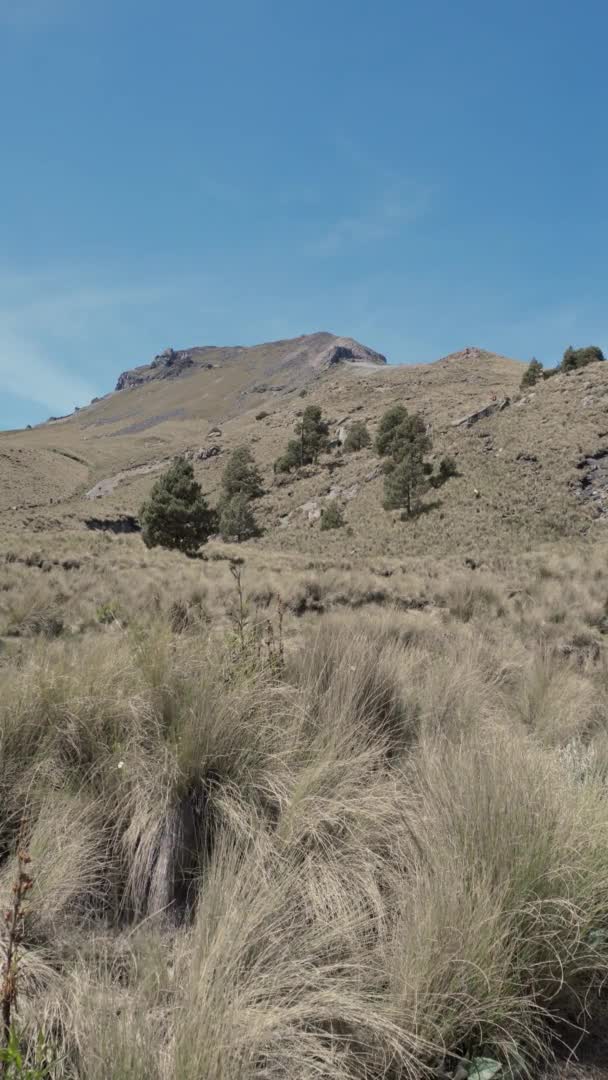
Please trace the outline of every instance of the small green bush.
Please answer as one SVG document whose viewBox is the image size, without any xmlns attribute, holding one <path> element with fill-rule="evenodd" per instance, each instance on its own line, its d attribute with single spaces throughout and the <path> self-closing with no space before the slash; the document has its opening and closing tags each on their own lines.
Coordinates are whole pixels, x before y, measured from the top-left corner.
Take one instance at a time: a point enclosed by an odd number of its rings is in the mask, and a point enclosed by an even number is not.
<svg viewBox="0 0 608 1080">
<path fill-rule="evenodd" d="M 346 452 L 356 452 L 368 447 L 371 445 L 371 438 L 366 425 L 363 421 L 355 421 L 349 428 L 344 442 L 343 447 Z"/>
<path fill-rule="evenodd" d="M 439 463 L 437 474 L 431 478 L 431 485 L 436 488 L 440 487 L 453 477 L 458 476 L 458 472 L 456 460 L 449 455 L 442 458 Z"/>
<path fill-rule="evenodd" d="M 97 621 L 101 624 L 108 625 L 120 620 L 120 611 L 118 603 L 115 601 L 109 601 L 97 607 L 96 616 Z"/>
<path fill-rule="evenodd" d="M 344 518 L 341 510 L 335 499 L 321 511 L 320 526 L 321 530 L 337 529 L 344 525 Z"/>
</svg>

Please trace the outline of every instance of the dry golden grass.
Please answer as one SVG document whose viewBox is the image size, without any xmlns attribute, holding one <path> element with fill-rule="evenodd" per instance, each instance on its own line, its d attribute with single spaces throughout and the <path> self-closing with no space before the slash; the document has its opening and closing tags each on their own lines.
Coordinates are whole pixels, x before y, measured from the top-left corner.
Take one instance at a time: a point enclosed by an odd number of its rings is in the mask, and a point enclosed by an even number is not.
<svg viewBox="0 0 608 1080">
<path fill-rule="evenodd" d="M 4 647 L 0 657 L 0 905 L 11 889 L 15 840 L 25 815 L 35 884 L 27 913 L 16 1019 L 25 1047 L 42 1032 L 60 1057 L 52 1075 L 83 1080 L 253 1080 L 259 1076 L 338 1080 L 393 1080 L 454 1071 L 458 1060 L 483 1055 L 531 1072 L 552 1054 L 556 1024 L 574 1032 L 585 1027 L 588 1005 L 608 973 L 608 851 L 608 673 L 604 620 L 608 598 L 604 545 L 558 546 L 466 571 L 460 561 L 311 559 L 250 549 L 243 571 L 246 623 L 243 648 L 232 618 L 235 591 L 227 559 L 243 550 L 211 544 L 205 561 L 145 549 L 138 538 L 75 534 L 44 535 L 45 559 L 38 558 L 32 538 L 0 565 L 0 611 Z M 278 598 L 285 602 L 283 664 L 278 653 Z M 63 629 L 50 633 L 40 614 L 51 610 Z"/>
</svg>

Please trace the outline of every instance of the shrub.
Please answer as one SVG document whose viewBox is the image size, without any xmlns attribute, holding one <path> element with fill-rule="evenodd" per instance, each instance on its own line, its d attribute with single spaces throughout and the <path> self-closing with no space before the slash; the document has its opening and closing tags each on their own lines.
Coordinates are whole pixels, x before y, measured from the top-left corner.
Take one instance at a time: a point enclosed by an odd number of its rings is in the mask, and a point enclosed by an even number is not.
<svg viewBox="0 0 608 1080">
<path fill-rule="evenodd" d="M 173 550 L 178 550 L 190 556 L 196 553 L 201 545 L 205 543 L 214 528 L 215 516 L 208 506 L 200 485 L 195 479 L 192 464 L 179 456 L 154 485 L 149 498 L 141 509 L 142 537 L 147 547 L 161 546 Z"/>
<path fill-rule="evenodd" d="M 287 473 L 301 465 L 301 450 L 300 443 L 295 440 L 289 440 L 285 453 L 276 460 L 274 466 L 275 473 Z"/>
<path fill-rule="evenodd" d="M 355 452 L 370 446 L 371 440 L 366 424 L 362 421 L 355 421 L 349 428 L 343 446 L 345 451 L 350 452 Z"/>
<path fill-rule="evenodd" d="M 457 464 L 454 458 L 448 455 L 442 458 L 439 463 L 437 474 L 431 478 L 431 485 L 436 488 L 440 487 L 450 479 L 454 477 L 458 476 Z"/>
<path fill-rule="evenodd" d="M 108 601 L 98 607 L 96 613 L 96 617 L 98 622 L 106 625 L 114 623 L 120 619 L 120 611 L 118 603 L 115 601 Z"/>
<path fill-rule="evenodd" d="M 219 528 L 223 541 L 235 540 L 240 542 L 258 535 L 259 531 L 250 505 L 250 501 L 246 494 L 239 493 L 223 501 L 220 506 Z"/>
<path fill-rule="evenodd" d="M 320 526 L 321 530 L 337 529 L 344 525 L 344 518 L 341 510 L 336 501 L 334 500 L 327 506 L 322 509 L 320 521 Z"/>
<path fill-rule="evenodd" d="M 522 377 L 520 385 L 521 389 L 527 389 L 530 387 L 535 385 L 544 376 L 542 363 L 536 360 L 537 359 L 533 357 Z"/>
</svg>

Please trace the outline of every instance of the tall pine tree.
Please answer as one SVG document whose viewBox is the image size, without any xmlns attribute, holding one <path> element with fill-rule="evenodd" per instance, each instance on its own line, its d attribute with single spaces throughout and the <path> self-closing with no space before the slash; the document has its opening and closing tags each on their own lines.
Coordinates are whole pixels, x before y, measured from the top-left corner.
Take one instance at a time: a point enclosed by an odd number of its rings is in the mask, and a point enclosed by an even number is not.
<svg viewBox="0 0 608 1080">
<path fill-rule="evenodd" d="M 192 555 L 206 542 L 215 525 L 215 516 L 208 506 L 200 485 L 195 479 L 192 464 L 183 458 L 176 458 L 170 467 L 155 483 L 148 499 L 143 505 L 140 513 L 143 540 L 147 547 L 160 546 Z"/>
<path fill-rule="evenodd" d="M 379 455 L 386 458 L 385 470 L 384 501 L 385 510 L 403 508 L 409 517 L 418 507 L 420 496 L 427 490 L 432 467 L 425 459 L 425 455 L 432 449 L 432 442 L 423 417 L 419 414 L 409 414 L 405 406 L 397 405 L 388 410 L 381 419 L 376 440 L 376 449 Z"/>
</svg>

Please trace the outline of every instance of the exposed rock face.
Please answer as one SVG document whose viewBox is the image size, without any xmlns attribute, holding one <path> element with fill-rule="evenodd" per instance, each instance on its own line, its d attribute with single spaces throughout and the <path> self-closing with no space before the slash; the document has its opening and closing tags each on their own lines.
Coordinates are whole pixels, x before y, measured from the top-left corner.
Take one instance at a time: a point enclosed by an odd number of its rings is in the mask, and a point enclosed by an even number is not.
<svg viewBox="0 0 608 1080">
<path fill-rule="evenodd" d="M 176 378 L 194 365 L 194 361 L 190 350 L 177 351 L 169 348 L 156 356 L 150 365 L 144 365 L 124 372 L 119 376 L 116 386 L 117 391 L 131 388 L 154 379 Z"/>
<path fill-rule="evenodd" d="M 367 367 L 374 367 L 386 365 L 387 361 L 383 355 L 365 346 L 350 338 L 336 338 L 328 347 L 321 352 L 313 362 L 313 366 L 320 368 L 330 367 L 339 363 L 351 363 Z"/>
</svg>

